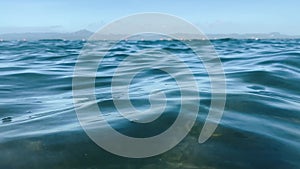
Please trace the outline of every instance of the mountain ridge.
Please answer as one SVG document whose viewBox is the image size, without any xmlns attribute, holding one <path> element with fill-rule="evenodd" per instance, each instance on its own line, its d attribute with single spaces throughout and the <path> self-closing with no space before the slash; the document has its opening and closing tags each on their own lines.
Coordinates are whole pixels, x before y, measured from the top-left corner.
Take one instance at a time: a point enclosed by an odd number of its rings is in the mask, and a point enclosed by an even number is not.
<svg viewBox="0 0 300 169">
<path fill-rule="evenodd" d="M 0 39 L 1 41 L 6 40 L 31 40 L 52 39 L 74 40 L 85 40 L 87 39 L 95 33 L 85 29 L 83 29 L 75 32 L 68 32 L 64 33 L 56 32 L 47 32 L 37 33 L 33 32 L 25 33 L 11 33 L 1 34 L 0 32 Z M 237 39 L 300 39 L 300 35 L 287 35 L 276 32 L 271 32 L 273 33 L 250 33 L 240 34 L 236 33 L 228 34 L 209 34 L 205 35 L 210 39 L 212 40 L 215 39 L 224 39 L 228 38 Z M 123 37 L 126 35 L 111 34 L 105 36 L 107 40 L 114 39 L 118 39 L 119 37 Z M 182 39 L 193 39 L 193 34 L 184 34 L 178 33 L 177 36 L 182 36 Z"/>
</svg>

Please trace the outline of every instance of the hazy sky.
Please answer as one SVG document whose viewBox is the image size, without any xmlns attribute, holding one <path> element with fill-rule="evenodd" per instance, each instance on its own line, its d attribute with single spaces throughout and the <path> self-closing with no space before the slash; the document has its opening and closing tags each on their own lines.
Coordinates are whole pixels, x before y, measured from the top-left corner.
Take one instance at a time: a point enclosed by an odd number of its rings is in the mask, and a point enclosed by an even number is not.
<svg viewBox="0 0 300 169">
<path fill-rule="evenodd" d="M 121 17 L 140 12 L 160 12 L 172 14 L 183 18 L 196 25 L 205 33 L 261 33 L 278 32 L 286 34 L 300 34 L 300 0 L 207 0 L 203 1 L 199 0 L 141 0 L 47 0 L 7 0 L 9 1 L 0 0 L 0 33 L 21 32 L 69 32 L 84 29 L 95 31 L 105 24 Z"/>
</svg>

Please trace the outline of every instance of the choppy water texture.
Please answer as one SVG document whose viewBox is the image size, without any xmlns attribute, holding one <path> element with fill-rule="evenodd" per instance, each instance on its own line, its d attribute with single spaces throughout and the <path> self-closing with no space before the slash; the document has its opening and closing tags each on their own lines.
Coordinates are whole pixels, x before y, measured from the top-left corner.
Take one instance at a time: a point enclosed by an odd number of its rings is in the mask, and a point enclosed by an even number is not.
<svg viewBox="0 0 300 169">
<path fill-rule="evenodd" d="M 147 86 L 153 88 L 153 83 L 162 85 L 168 97 L 172 98 L 168 106 L 166 115 L 153 125 L 134 127 L 134 124 L 121 118 L 115 111 L 109 90 L 101 90 L 109 88 L 113 70 L 116 66 L 116 62 L 138 50 L 147 49 L 164 49 L 186 58 L 191 68 L 195 68 L 195 75 L 200 85 L 201 106 L 196 123 L 189 135 L 178 145 L 170 151 L 154 157 L 143 159 L 133 159 L 116 156 L 105 151 L 92 142 L 80 126 L 74 110 L 72 98 L 72 76 L 76 60 L 85 42 L 79 41 L 46 40 L 25 42 L 17 41 L 0 41 L 0 168 L 12 169 L 25 168 L 70 168 L 137 169 L 176 168 L 180 169 L 201 168 L 205 169 L 226 168 L 296 169 L 300 167 L 300 60 L 300 40 L 244 40 L 224 39 L 211 41 L 222 60 L 227 80 L 227 96 L 226 105 L 223 117 L 217 129 L 211 138 L 203 144 L 198 144 L 197 140 L 210 104 L 210 94 L 208 77 L 200 62 L 193 57 L 188 57 L 191 53 L 189 49 L 174 41 L 137 41 L 129 43 L 121 43 L 112 50 L 96 80 L 96 94 L 102 109 L 106 112 L 111 124 L 119 131 L 131 136 L 142 137 L 148 137 L 161 132 L 170 126 L 176 117 L 178 106 L 175 101 L 179 99 L 178 91 L 173 89 L 174 83 L 166 74 L 158 71 L 144 71 L 137 75 L 130 88 L 132 92 L 133 104 L 139 109 L 144 109 L 149 107 Z M 202 41 L 191 41 L 192 45 L 199 45 Z M 98 49 L 105 46 L 105 42 L 101 42 Z"/>
</svg>

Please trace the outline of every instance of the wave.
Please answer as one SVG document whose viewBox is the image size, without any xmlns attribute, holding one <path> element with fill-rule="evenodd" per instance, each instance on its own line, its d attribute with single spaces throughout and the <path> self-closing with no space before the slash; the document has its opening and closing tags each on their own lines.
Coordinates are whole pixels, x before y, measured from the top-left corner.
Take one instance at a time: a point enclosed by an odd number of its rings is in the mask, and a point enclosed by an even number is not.
<svg viewBox="0 0 300 169">
<path fill-rule="evenodd" d="M 181 96 L 174 78 L 187 76 L 181 65 L 171 64 L 176 62 L 170 58 L 170 53 L 181 58 L 189 67 L 198 81 L 200 99 L 200 105 L 197 120 L 189 135 L 175 148 L 161 155 L 146 159 L 127 159 L 115 156 L 105 151 L 94 144 L 84 132 L 78 121 L 73 103 L 72 90 L 72 83 L 75 64 L 81 51 L 88 42 L 78 41 L 65 41 L 61 39 L 47 39 L 23 42 L 11 41 L 0 42 L 0 143 L 1 155 L 0 168 L 7 168 L 68 168 L 116 168 L 123 166 L 129 168 L 160 168 L 296 168 L 300 166 L 298 158 L 300 154 L 300 136 L 299 131 L 300 117 L 299 104 L 300 64 L 299 60 L 300 40 L 269 39 L 240 39 L 224 38 L 211 41 L 221 59 L 226 76 L 227 90 L 227 99 L 223 117 L 217 129 L 211 138 L 203 144 L 199 145 L 197 139 L 202 128 L 209 110 L 211 98 L 210 84 L 207 73 L 200 60 L 184 42 L 171 40 L 157 41 L 131 41 L 118 43 L 104 58 L 98 67 L 98 71 L 95 77 L 95 88 L 96 102 L 104 111 L 112 126 L 121 133 L 142 138 L 152 136 L 171 126 L 176 118 L 180 109 L 179 100 Z M 167 76 L 166 72 L 156 70 L 147 70 L 136 74 L 135 79 L 131 81 L 129 89 L 132 103 L 138 109 L 144 110 L 150 107 L 149 103 L 150 89 L 156 89 L 164 92 L 168 100 L 165 114 L 155 122 L 147 126 L 124 119 L 114 106 L 114 98 L 125 102 L 124 91 L 118 91 L 115 96 L 111 94 L 112 79 L 115 75 L 116 69 L 124 60 L 130 63 L 119 76 L 122 82 L 127 81 L 128 73 L 143 67 L 147 63 L 152 61 L 162 67 L 170 69 L 176 68 L 176 73 L 174 77 Z M 92 42 L 91 53 L 102 54 L 112 42 L 98 41 Z M 77 102 L 82 102 L 84 106 L 89 107 L 91 103 L 90 95 L 86 90 Z M 84 91 L 91 85 L 82 75 L 82 81 L 75 86 Z M 208 45 L 200 40 L 193 40 L 187 44 L 196 46 L 200 50 Z M 98 58 L 82 61 L 84 70 L 90 70 L 90 63 L 96 63 Z M 145 51 L 149 53 L 140 54 L 139 51 Z M 92 123 L 99 119 L 91 119 Z M 125 60 L 132 56 L 132 60 Z M 161 50 L 166 52 L 154 52 Z"/>
</svg>

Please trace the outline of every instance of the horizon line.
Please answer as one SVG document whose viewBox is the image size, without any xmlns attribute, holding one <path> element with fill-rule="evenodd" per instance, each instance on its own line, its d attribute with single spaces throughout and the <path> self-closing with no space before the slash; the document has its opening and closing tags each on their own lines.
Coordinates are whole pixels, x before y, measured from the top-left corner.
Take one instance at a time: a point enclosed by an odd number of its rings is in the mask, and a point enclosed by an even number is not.
<svg viewBox="0 0 300 169">
<path fill-rule="evenodd" d="M 84 32 L 84 31 L 89 33 L 93 33 L 93 34 L 97 32 L 98 31 L 93 31 L 86 29 L 80 29 L 76 31 L 35 31 L 17 32 L 11 32 L 1 33 L 0 31 L 0 35 L 15 34 L 45 34 L 50 33 L 65 34 L 76 33 L 80 32 Z M 239 35 L 256 34 L 274 34 L 290 36 L 300 36 L 300 34 L 289 34 L 278 32 L 271 31 L 269 32 L 253 32 L 237 33 L 233 32 L 229 33 L 207 33 L 201 32 L 207 35 L 232 35 L 234 34 Z M 182 32 L 177 32 L 180 33 Z M 184 33 L 187 34 L 189 33 Z"/>
</svg>

